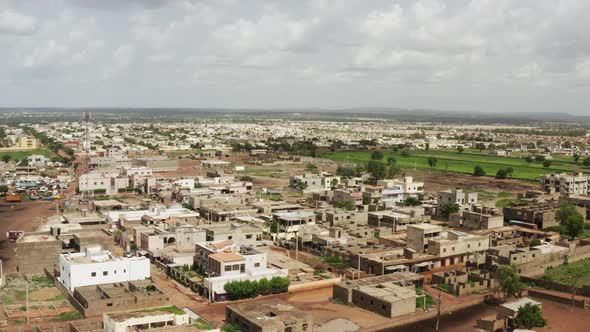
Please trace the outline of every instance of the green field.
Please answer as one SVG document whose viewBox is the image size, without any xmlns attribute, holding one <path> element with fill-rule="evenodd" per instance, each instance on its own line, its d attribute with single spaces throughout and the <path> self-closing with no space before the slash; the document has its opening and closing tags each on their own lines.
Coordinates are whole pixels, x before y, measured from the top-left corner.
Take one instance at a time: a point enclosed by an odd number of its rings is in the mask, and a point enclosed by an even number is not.
<svg viewBox="0 0 590 332">
<path fill-rule="evenodd" d="M 590 258 L 587 258 L 573 263 L 569 263 L 570 268 L 571 268 L 582 274 L 583 276 L 578 282 L 578 286 L 585 285 L 590 285 Z M 542 279 L 566 285 L 568 285 L 568 281 L 567 276 L 564 272 L 565 266 L 560 266 L 546 269 L 545 273 L 542 278 Z"/>
<path fill-rule="evenodd" d="M 454 150 L 416 150 L 410 151 L 410 155 L 406 157 L 401 156 L 400 152 L 383 151 L 384 155 L 383 161 L 386 162 L 389 157 L 395 157 L 397 165 L 405 168 L 428 169 L 432 168 L 428 164 L 428 157 L 436 157 L 438 162 L 432 170 L 445 171 L 468 174 L 472 174 L 475 166 L 478 165 L 482 167 L 488 176 L 495 176 L 497 171 L 502 168 L 512 167 L 515 170 L 511 177 L 523 180 L 536 182 L 542 174 L 565 172 L 572 172 L 578 170 L 589 170 L 588 168 L 574 162 L 573 159 L 567 160 L 559 158 L 552 161 L 552 165 L 548 168 L 544 168 L 540 162 L 527 163 L 524 158 L 491 156 L 484 153 L 468 152 L 460 153 Z M 371 151 L 339 151 L 319 154 L 319 157 L 345 162 L 367 162 L 371 160 Z"/>
<path fill-rule="evenodd" d="M 20 161 L 31 155 L 43 155 L 47 157 L 52 157 L 56 155 L 51 151 L 46 149 L 34 149 L 36 150 L 22 151 L 18 151 L 0 152 L 0 160 L 3 156 L 8 155 L 14 160 L 18 160 Z"/>
</svg>

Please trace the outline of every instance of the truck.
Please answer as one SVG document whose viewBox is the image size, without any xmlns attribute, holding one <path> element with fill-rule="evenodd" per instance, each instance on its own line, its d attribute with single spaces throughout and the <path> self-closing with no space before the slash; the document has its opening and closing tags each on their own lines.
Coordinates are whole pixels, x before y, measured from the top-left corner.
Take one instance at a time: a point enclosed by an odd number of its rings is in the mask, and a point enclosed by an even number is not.
<svg viewBox="0 0 590 332">
<path fill-rule="evenodd" d="M 9 202 L 21 202 L 22 200 L 22 198 L 20 194 L 12 193 L 13 194 L 8 194 L 5 198 L 6 201 Z"/>
</svg>

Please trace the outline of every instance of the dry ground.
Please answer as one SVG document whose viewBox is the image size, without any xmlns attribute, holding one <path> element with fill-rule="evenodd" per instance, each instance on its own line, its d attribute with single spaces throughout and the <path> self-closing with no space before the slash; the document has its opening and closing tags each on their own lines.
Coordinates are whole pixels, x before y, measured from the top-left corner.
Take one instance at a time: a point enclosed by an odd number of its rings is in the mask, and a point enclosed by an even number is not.
<svg viewBox="0 0 590 332">
<path fill-rule="evenodd" d="M 43 219 L 55 213 L 55 203 L 44 201 L 25 201 L 17 203 L 13 205 L 4 201 L 0 201 L 0 257 L 3 261 L 4 273 L 16 272 L 16 263 L 14 256 L 15 244 L 10 242 L 6 237 L 6 233 L 10 230 L 20 230 L 28 232 L 36 230 L 42 223 Z"/>
</svg>

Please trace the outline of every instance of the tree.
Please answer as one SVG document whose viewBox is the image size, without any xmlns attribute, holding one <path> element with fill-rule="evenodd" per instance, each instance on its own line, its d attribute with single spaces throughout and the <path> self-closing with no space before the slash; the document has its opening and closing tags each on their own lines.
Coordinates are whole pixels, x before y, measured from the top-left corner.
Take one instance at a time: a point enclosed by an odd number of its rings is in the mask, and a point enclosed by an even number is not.
<svg viewBox="0 0 590 332">
<path fill-rule="evenodd" d="M 464 150 L 463 146 L 459 146 L 458 145 L 457 150 L 459 153 L 463 153 L 464 151 Z"/>
<path fill-rule="evenodd" d="M 415 206 L 420 205 L 420 200 L 414 197 L 407 197 L 404 201 L 404 205 L 409 206 Z"/>
<path fill-rule="evenodd" d="M 538 246 L 541 245 L 541 241 L 538 238 L 534 238 L 534 240 L 533 238 L 529 244 L 530 247 Z"/>
<path fill-rule="evenodd" d="M 394 157 L 391 156 L 387 158 L 387 165 L 391 166 L 392 165 L 396 164 L 397 161 L 396 160 Z"/>
<path fill-rule="evenodd" d="M 584 226 L 584 218 L 582 214 L 577 210 L 575 206 L 571 204 L 566 202 L 562 202 L 559 207 L 555 214 L 555 218 L 565 229 L 567 233 L 573 241 L 583 230 Z"/>
<path fill-rule="evenodd" d="M 408 157 L 410 156 L 410 152 L 407 150 L 402 150 L 400 154 L 403 157 Z M 590 162 L 589 160 L 589 164 L 590 166 Z"/>
<path fill-rule="evenodd" d="M 474 147 L 480 151 L 480 152 L 484 150 L 486 148 L 485 143 L 476 143 Z"/>
<path fill-rule="evenodd" d="M 371 177 L 375 180 L 379 180 L 385 178 L 386 174 L 386 168 L 385 164 L 379 161 L 372 160 L 368 162 L 367 166 L 367 170 L 371 175 Z"/>
<path fill-rule="evenodd" d="M 568 217 L 565 224 L 564 225 L 568 234 L 569 234 L 572 240 L 574 240 L 577 236 L 583 232 L 584 226 L 584 217 L 579 213 L 577 213 L 573 215 Z"/>
<path fill-rule="evenodd" d="M 382 160 L 384 156 L 383 152 L 378 150 L 376 150 L 372 152 L 371 157 L 372 160 Z"/>
<path fill-rule="evenodd" d="M 316 165 L 312 163 L 307 163 L 306 166 L 306 170 L 310 172 L 316 172 L 318 169 Z"/>
<path fill-rule="evenodd" d="M 299 180 L 299 181 L 296 182 L 295 187 L 300 193 L 302 197 L 303 194 L 303 191 L 308 187 L 307 183 L 304 182 Z"/>
<path fill-rule="evenodd" d="M 577 163 L 578 163 L 581 157 L 580 154 L 576 153 L 573 156 L 573 158 L 576 164 Z"/>
<path fill-rule="evenodd" d="M 330 181 L 331 189 L 335 189 L 339 182 L 340 181 L 336 178 L 334 178 Z"/>
<path fill-rule="evenodd" d="M 430 144 L 431 143 L 427 142 L 425 144 L 425 150 L 429 150 L 430 148 Z"/>
<path fill-rule="evenodd" d="M 248 175 L 244 175 L 239 178 L 240 181 L 249 182 L 253 181 L 253 178 L 252 177 Z"/>
<path fill-rule="evenodd" d="M 6 163 L 7 163 L 11 160 L 11 156 L 9 155 L 3 155 L 2 157 L 2 161 Z"/>
<path fill-rule="evenodd" d="M 500 290 L 506 299 L 518 294 L 522 288 L 522 284 L 520 282 L 520 278 L 516 271 L 515 267 L 508 265 L 500 265 L 497 270 L 496 274 L 499 284 Z"/>
<path fill-rule="evenodd" d="M 549 168 L 551 166 L 552 162 L 551 160 L 547 160 L 547 159 L 542 162 L 544 163 L 542 163 L 544 168 Z"/>
<path fill-rule="evenodd" d="M 507 178 L 508 174 L 506 170 L 506 169 L 502 169 L 504 168 L 498 170 L 495 177 L 498 179 L 503 179 Z"/>
<path fill-rule="evenodd" d="M 478 165 L 477 164 L 474 168 L 473 176 L 485 176 L 486 174 L 485 170 L 480 166 Z"/>
<path fill-rule="evenodd" d="M 436 167 L 438 161 L 436 157 L 428 157 L 427 159 L 428 165 L 432 168 Z"/>
<path fill-rule="evenodd" d="M 585 166 L 590 166 L 590 156 L 589 156 L 585 158 L 584 159 L 582 163 Z"/>
<path fill-rule="evenodd" d="M 346 200 L 334 204 L 336 207 L 341 208 L 346 210 L 351 211 L 356 209 L 354 202 L 350 200 Z"/>
<path fill-rule="evenodd" d="M 541 155 L 537 155 L 536 157 L 535 155 L 535 161 L 540 162 L 542 162 L 546 160 L 545 156 Z"/>
<path fill-rule="evenodd" d="M 460 207 L 459 206 L 457 203 L 448 203 L 444 205 L 441 208 L 440 214 L 447 219 L 449 218 L 450 214 L 459 212 Z"/>
<path fill-rule="evenodd" d="M 529 156 L 526 157 L 525 160 L 527 163 L 530 163 L 534 161 L 534 158 L 533 157 L 529 155 Z"/>
<path fill-rule="evenodd" d="M 354 168 L 350 167 L 338 166 L 337 171 L 336 169 L 336 174 L 343 177 L 349 178 L 353 177 L 357 175 L 357 173 Z"/>
<path fill-rule="evenodd" d="M 514 327 L 521 329 L 525 329 L 529 330 L 536 327 L 543 327 L 546 325 L 546 321 L 543 316 L 540 306 L 530 303 L 526 303 L 525 305 L 520 307 L 515 318 L 513 322 Z"/>
<path fill-rule="evenodd" d="M 0 193 L 4 194 L 8 192 L 9 188 L 7 185 L 0 185 Z"/>
</svg>

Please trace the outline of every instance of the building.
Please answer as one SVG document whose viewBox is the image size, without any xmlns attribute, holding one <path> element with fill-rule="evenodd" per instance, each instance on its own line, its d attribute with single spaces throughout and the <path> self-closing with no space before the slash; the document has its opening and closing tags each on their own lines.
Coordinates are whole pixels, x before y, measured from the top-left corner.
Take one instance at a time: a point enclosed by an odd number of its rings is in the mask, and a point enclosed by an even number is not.
<svg viewBox="0 0 590 332">
<path fill-rule="evenodd" d="M 408 226 L 430 221 L 430 216 L 424 216 L 424 208 L 420 207 L 404 207 L 402 208 L 397 208 L 393 210 L 369 212 L 368 215 L 368 224 L 380 228 L 388 228 L 392 230 L 392 232 L 397 232 L 406 230 Z"/>
<path fill-rule="evenodd" d="M 27 157 L 27 161 L 29 166 L 46 166 L 50 161 L 50 159 L 43 155 L 31 155 Z"/>
<path fill-rule="evenodd" d="M 481 207 L 474 204 L 470 210 L 464 210 L 450 215 L 448 225 L 454 228 L 462 228 L 470 230 L 483 230 L 503 227 L 504 222 L 504 217 L 497 208 L 493 208 Z"/>
<path fill-rule="evenodd" d="M 267 254 L 247 246 L 235 246 L 230 250 L 225 250 L 221 252 L 209 253 L 207 258 L 208 262 L 205 270 L 208 277 L 204 279 L 204 286 L 210 298 L 215 301 L 224 301 L 228 299 L 227 293 L 224 288 L 225 284 L 234 281 L 246 281 L 244 280 L 256 281 L 262 279 L 270 279 L 274 277 L 288 277 L 288 271 L 271 268 L 267 267 Z M 199 266 L 200 270 L 204 270 L 205 266 Z M 203 260 L 196 259 L 195 264 Z"/>
<path fill-rule="evenodd" d="M 146 167 L 151 169 L 155 172 L 173 171 L 177 170 L 178 166 L 178 161 L 174 159 L 170 159 L 166 156 L 153 156 L 149 157 L 136 158 L 132 160 L 132 165 L 135 167 Z"/>
<path fill-rule="evenodd" d="M 316 221 L 316 216 L 313 210 L 296 210 L 298 211 L 281 212 L 277 212 L 272 215 L 272 222 L 277 224 L 277 232 L 272 232 L 272 236 L 276 239 L 283 239 L 288 241 L 296 235 L 300 228 L 304 225 L 313 225 Z"/>
<path fill-rule="evenodd" d="M 298 183 L 304 183 L 304 188 L 302 191 L 306 193 L 313 192 L 321 191 L 326 189 L 322 180 L 322 177 L 319 175 L 308 173 L 302 175 L 292 176 L 289 181 L 289 187 L 296 190 L 299 190 Z"/>
<path fill-rule="evenodd" d="M 453 265 L 457 263 L 463 263 L 472 258 L 480 253 L 484 253 L 489 247 L 489 235 L 478 235 L 457 231 L 448 231 L 446 237 L 442 237 L 437 239 L 430 239 L 428 242 L 428 252 L 431 254 L 441 258 L 441 266 Z"/>
<path fill-rule="evenodd" d="M 590 195 L 590 177 L 585 175 L 581 172 L 577 172 L 572 175 L 565 173 L 542 175 L 540 178 L 541 189 L 546 192 L 553 191 L 562 195 Z"/>
<path fill-rule="evenodd" d="M 31 150 L 39 148 L 39 142 L 35 137 L 23 135 L 17 138 L 15 143 L 13 147 L 14 149 L 27 150 Z"/>
<path fill-rule="evenodd" d="M 437 212 L 440 214 L 444 206 L 450 204 L 457 204 L 462 209 L 470 209 L 471 205 L 476 204 L 478 200 L 478 192 L 471 192 L 469 193 L 465 192 L 461 189 L 453 189 L 451 190 L 442 191 L 437 193 Z"/>
<path fill-rule="evenodd" d="M 144 257 L 116 257 L 112 255 L 110 251 L 103 250 L 99 247 L 88 247 L 85 252 L 60 255 L 59 262 L 59 280 L 71 293 L 77 287 L 142 280 L 150 278 L 150 261 Z"/>
<path fill-rule="evenodd" d="M 238 327 L 242 332 L 270 332 L 283 331 L 300 332 L 313 330 L 313 317 L 311 313 L 302 311 L 287 303 L 276 299 L 236 304 L 231 304 L 226 306 L 226 321 Z"/>
<path fill-rule="evenodd" d="M 408 247 L 415 250 L 419 252 L 425 252 L 428 248 L 428 244 L 429 240 L 433 239 L 437 239 L 441 237 L 442 231 L 442 227 L 440 226 L 429 224 L 423 223 L 425 224 L 409 225 L 407 228 L 407 235 L 406 239 Z"/>
<path fill-rule="evenodd" d="M 188 325 L 190 322 L 190 318 L 188 313 L 184 312 L 182 314 L 171 312 L 162 307 L 161 311 L 157 309 L 153 310 L 131 312 L 109 313 L 103 313 L 103 324 L 105 332 L 119 332 L 138 331 L 150 329 L 169 328 L 176 326 Z"/>
</svg>

